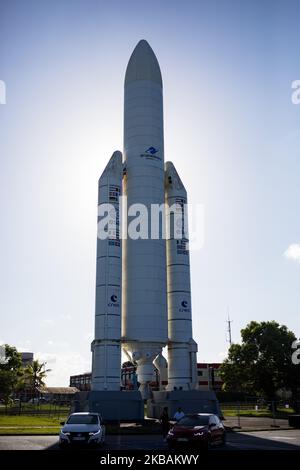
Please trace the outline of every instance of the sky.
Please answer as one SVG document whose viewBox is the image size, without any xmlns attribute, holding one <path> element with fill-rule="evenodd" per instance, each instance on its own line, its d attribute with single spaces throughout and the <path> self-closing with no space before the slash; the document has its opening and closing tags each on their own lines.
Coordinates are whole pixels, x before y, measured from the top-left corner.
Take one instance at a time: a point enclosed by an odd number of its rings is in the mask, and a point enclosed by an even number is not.
<svg viewBox="0 0 300 470">
<path fill-rule="evenodd" d="M 299 173 L 300 106 L 292 103 L 292 82 L 300 78 L 299 46 L 300 38 L 299 20 L 300 6 L 298 1 L 220 1 L 130 0 L 125 1 L 81 0 L 0 0 L 0 93 L 6 86 L 6 104 L 0 104 L 0 212 L 1 216 L 0 273 L 0 342 L 14 345 L 21 351 L 31 351 L 52 370 L 47 379 L 47 385 L 68 385 L 70 375 L 89 371 L 91 367 L 90 344 L 93 338 L 95 289 L 97 212 L 97 181 L 113 151 L 123 148 L 123 84 L 127 62 L 137 42 L 143 38 L 149 42 L 159 61 L 163 77 L 164 99 L 165 159 L 174 163 L 188 192 L 189 202 L 204 207 L 204 242 L 202 247 L 191 251 L 192 300 L 194 339 L 198 342 L 198 362 L 221 362 L 227 353 L 226 322 L 228 311 L 232 320 L 232 340 L 240 342 L 240 330 L 249 322 L 275 320 L 300 335 L 300 262 Z"/>
</svg>

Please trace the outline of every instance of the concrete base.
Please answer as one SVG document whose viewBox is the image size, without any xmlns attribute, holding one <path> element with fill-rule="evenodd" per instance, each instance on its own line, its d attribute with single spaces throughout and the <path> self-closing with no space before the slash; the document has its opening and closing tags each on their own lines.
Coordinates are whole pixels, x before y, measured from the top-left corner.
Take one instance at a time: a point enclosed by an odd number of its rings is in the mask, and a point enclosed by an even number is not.
<svg viewBox="0 0 300 470">
<path fill-rule="evenodd" d="M 73 412 L 88 411 L 99 412 L 105 421 L 116 422 L 120 421 L 125 422 L 140 421 L 144 419 L 144 403 L 140 391 L 91 391 L 89 392 L 79 392 L 75 394 L 74 401 Z"/>
<path fill-rule="evenodd" d="M 164 407 L 168 408 L 169 417 L 172 419 L 179 406 L 181 407 L 184 413 L 212 413 L 221 416 L 221 413 L 218 401 L 214 391 L 207 391 L 189 390 L 185 391 L 179 390 L 177 391 L 159 391 L 153 392 L 153 396 L 152 399 L 147 400 L 147 416 L 150 418 L 159 418 Z"/>
</svg>

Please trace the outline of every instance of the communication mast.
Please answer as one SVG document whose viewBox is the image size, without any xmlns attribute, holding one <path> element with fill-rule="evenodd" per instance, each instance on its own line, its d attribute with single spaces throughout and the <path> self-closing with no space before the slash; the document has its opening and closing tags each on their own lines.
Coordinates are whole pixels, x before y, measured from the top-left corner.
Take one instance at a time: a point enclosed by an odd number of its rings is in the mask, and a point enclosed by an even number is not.
<svg viewBox="0 0 300 470">
<path fill-rule="evenodd" d="M 229 342 L 230 346 L 232 345 L 232 341 L 231 326 L 232 320 L 230 318 L 229 314 L 229 310 L 228 308 L 228 312 L 227 329 L 228 338 L 227 341 Z"/>
</svg>

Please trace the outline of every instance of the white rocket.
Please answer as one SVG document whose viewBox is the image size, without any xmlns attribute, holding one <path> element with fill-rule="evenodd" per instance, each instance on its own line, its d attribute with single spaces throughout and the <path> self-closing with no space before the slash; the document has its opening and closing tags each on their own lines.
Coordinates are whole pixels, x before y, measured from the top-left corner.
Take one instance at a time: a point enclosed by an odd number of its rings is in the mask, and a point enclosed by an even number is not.
<svg viewBox="0 0 300 470">
<path fill-rule="evenodd" d="M 165 209 L 175 204 L 179 212 L 187 202 L 185 189 L 172 163 L 164 163 L 163 103 L 162 80 L 159 64 L 150 46 L 144 39 L 137 44 L 130 58 L 125 75 L 124 120 L 124 164 L 120 152 L 114 153 L 99 181 L 99 205 L 111 203 L 117 207 L 121 193 L 127 198 L 127 229 L 138 214 L 146 210 L 149 216 L 149 225 L 139 237 L 132 237 L 129 229 L 121 243 L 118 226 L 114 228 L 105 240 L 97 239 L 97 269 L 95 327 L 95 339 L 92 344 L 93 357 L 92 390 L 120 390 L 121 347 L 137 366 L 137 374 L 141 392 L 146 398 L 148 386 L 153 376 L 153 360 L 157 367 L 164 367 L 163 348 L 168 345 L 168 390 L 196 388 L 196 358 L 197 346 L 192 337 L 192 329 L 189 258 L 187 227 L 183 225 L 181 235 L 175 238 L 173 233 L 165 240 L 163 224 L 159 225 L 158 231 L 153 237 L 153 221 L 150 216 L 153 207 L 160 207 L 161 216 L 169 228 L 172 215 Z"/>
</svg>

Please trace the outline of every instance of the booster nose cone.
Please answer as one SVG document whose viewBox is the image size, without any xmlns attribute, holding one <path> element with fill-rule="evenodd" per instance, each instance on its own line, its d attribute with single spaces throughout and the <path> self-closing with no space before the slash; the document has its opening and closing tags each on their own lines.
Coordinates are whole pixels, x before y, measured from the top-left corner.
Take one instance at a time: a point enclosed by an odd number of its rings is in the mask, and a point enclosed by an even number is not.
<svg viewBox="0 0 300 470">
<path fill-rule="evenodd" d="M 165 185 L 170 194 L 180 191 L 187 193 L 186 192 L 185 188 L 175 167 L 172 162 L 168 161 L 165 164 Z"/>
<path fill-rule="evenodd" d="M 119 172 L 122 171 L 122 153 L 119 151 L 114 151 L 101 176 L 100 177 L 99 181 L 104 178 L 108 177 L 107 176 L 112 174 L 119 175 Z"/>
<path fill-rule="evenodd" d="M 125 77 L 125 86 L 129 83 L 138 80 L 146 80 L 155 82 L 162 86 L 162 78 L 160 69 L 159 64 L 155 55 L 152 49 L 146 40 L 141 40 L 136 46 L 131 56 L 127 66 Z"/>
</svg>

